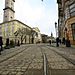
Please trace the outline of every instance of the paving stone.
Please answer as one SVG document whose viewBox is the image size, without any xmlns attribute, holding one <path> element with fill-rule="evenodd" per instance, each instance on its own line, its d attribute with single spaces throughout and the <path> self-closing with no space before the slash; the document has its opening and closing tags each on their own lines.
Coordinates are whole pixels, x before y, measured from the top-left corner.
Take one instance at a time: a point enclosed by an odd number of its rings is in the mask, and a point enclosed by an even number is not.
<svg viewBox="0 0 75 75">
<path fill-rule="evenodd" d="M 1 73 L 3 74 L 1 75 L 8 75 L 9 73 L 9 71 L 5 71 Z"/>
<path fill-rule="evenodd" d="M 0 58 L 0 61 L 5 59 L 9 57 L 12 57 L 0 63 L 0 74 L 4 74 L 5 75 L 5 74 L 12 75 L 43 75 L 41 72 L 41 71 L 43 68 L 43 59 L 42 55 L 43 57 L 42 53 L 43 52 L 44 55 L 45 53 L 48 61 L 49 68 L 54 69 L 61 69 L 59 70 L 64 69 L 75 69 L 75 66 L 66 60 L 66 59 L 59 55 L 55 52 L 51 50 L 50 51 L 50 46 L 48 49 L 48 46 L 44 44 L 36 44 L 32 45 L 28 45 L 26 46 L 24 45 L 17 48 L 15 48 L 10 51 L 10 49 L 6 51 L 5 56 L 4 55 L 3 57 L 4 53 L 3 51 L 3 55 L 0 56 L 1 60 Z M 61 52 L 58 48 L 58 51 L 57 49 L 53 47 L 52 49 L 53 49 L 60 52 L 60 53 L 64 53 L 65 54 L 74 60 L 75 60 L 74 54 L 75 52 L 73 49 L 72 52 L 70 49 L 70 52 L 69 51 L 67 55 L 67 53 L 68 49 L 67 51 L 63 50 Z M 15 55 L 13 54 L 18 53 Z M 70 54 L 69 56 L 70 53 L 71 52 L 71 56 Z M 42 50 L 42 52 L 40 51 Z M 12 56 L 13 55 L 15 56 Z"/>
<path fill-rule="evenodd" d="M 17 75 L 24 75 L 23 72 L 19 72 L 17 73 L 15 74 Z"/>
<path fill-rule="evenodd" d="M 16 75 L 18 73 L 15 71 L 13 71 L 8 74 L 10 75 Z"/>
</svg>

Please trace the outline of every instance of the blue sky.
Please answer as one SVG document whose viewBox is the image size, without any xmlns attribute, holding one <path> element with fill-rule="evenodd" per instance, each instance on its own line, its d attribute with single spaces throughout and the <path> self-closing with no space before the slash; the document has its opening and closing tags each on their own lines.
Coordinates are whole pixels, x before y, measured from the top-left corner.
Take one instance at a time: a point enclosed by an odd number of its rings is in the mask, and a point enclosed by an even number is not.
<svg viewBox="0 0 75 75">
<path fill-rule="evenodd" d="M 51 34 L 51 31 L 55 37 L 56 34 L 55 33 L 55 24 L 54 26 L 55 20 L 57 23 L 58 19 L 58 10 L 56 0 L 43 0 L 43 2 L 40 0 L 15 0 L 15 19 L 17 19 L 23 22 L 31 27 L 38 27 L 40 29 L 41 33 L 43 33 L 49 35 Z M 4 4 L 5 0 L 0 0 L 0 22 L 4 21 L 3 20 L 3 12 Z"/>
</svg>

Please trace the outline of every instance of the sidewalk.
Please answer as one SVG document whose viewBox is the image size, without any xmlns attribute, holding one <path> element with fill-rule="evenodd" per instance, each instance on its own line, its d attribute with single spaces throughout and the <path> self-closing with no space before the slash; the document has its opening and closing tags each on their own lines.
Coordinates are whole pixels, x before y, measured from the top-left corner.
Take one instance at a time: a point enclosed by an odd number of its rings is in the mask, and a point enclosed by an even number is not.
<svg viewBox="0 0 75 75">
<path fill-rule="evenodd" d="M 74 48 L 75 48 L 75 45 L 70 45 Z"/>
<path fill-rule="evenodd" d="M 59 47 L 64 47 L 62 48 L 66 47 L 66 45 L 60 44 L 59 43 Z M 56 43 L 52 43 L 51 46 L 56 47 Z M 71 45 L 70 49 L 71 48 L 75 48 L 75 45 Z"/>
</svg>

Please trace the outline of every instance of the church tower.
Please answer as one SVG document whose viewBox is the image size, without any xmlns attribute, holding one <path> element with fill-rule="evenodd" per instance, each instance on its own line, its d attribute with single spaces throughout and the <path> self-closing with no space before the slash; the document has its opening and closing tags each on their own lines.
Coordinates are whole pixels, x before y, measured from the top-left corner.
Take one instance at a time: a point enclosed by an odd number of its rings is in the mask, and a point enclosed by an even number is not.
<svg viewBox="0 0 75 75">
<path fill-rule="evenodd" d="M 15 14 L 14 8 L 14 4 L 15 0 L 5 0 L 5 8 L 3 9 L 4 11 L 3 22 L 10 21 L 14 19 L 14 12 Z"/>
</svg>

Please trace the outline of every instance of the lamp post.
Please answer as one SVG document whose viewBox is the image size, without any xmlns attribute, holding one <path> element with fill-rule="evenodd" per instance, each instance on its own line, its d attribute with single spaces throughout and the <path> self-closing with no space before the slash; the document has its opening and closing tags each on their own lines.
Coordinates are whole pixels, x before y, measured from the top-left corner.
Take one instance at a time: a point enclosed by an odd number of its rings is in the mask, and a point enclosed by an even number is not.
<svg viewBox="0 0 75 75">
<path fill-rule="evenodd" d="M 57 22 L 55 22 L 55 26 L 56 32 L 56 39 L 57 37 Z"/>
<path fill-rule="evenodd" d="M 57 22 L 55 22 L 55 26 L 56 32 L 56 46 L 59 47 L 59 37 L 57 37 L 58 35 L 58 31 Z"/>
</svg>

